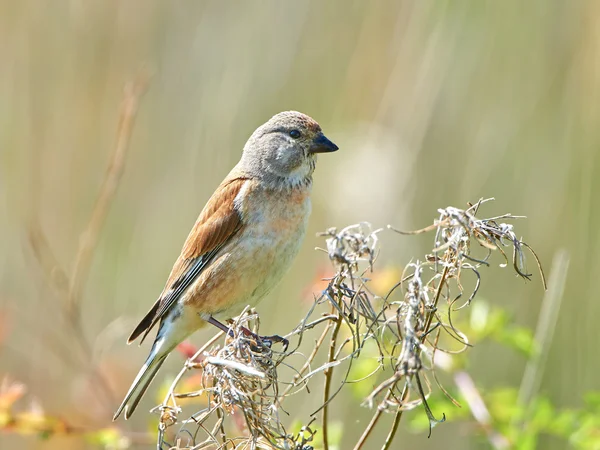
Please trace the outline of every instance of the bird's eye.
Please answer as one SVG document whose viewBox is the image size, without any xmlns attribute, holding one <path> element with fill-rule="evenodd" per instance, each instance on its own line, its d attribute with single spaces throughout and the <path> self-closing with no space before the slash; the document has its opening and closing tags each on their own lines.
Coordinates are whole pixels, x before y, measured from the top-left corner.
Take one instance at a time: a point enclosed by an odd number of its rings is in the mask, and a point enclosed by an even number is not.
<svg viewBox="0 0 600 450">
<path fill-rule="evenodd" d="M 300 131 L 296 129 L 294 129 L 289 132 L 289 136 L 295 139 L 299 138 L 301 135 Z"/>
</svg>

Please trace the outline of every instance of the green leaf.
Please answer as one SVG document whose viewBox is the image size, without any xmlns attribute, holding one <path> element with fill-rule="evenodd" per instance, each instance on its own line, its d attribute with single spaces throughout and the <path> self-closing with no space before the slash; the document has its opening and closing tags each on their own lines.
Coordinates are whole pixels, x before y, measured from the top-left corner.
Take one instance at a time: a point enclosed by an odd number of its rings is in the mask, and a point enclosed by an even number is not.
<svg viewBox="0 0 600 450">
<path fill-rule="evenodd" d="M 577 416 L 576 411 L 566 410 L 557 413 L 551 423 L 550 428 L 548 431 L 552 434 L 568 439 L 571 435 L 576 426 Z"/>
<path fill-rule="evenodd" d="M 343 426 L 343 422 L 338 421 L 328 423 L 328 442 L 330 450 L 340 450 L 340 445 L 342 440 L 344 427 Z"/>
<path fill-rule="evenodd" d="M 495 334 L 494 337 L 497 341 L 515 350 L 529 358 L 535 354 L 536 348 L 533 334 L 531 330 L 523 327 L 511 327 L 507 329 L 505 328 Z"/>
<path fill-rule="evenodd" d="M 121 435 L 120 431 L 116 428 L 106 428 L 88 434 L 87 437 L 88 442 L 100 446 L 105 449 L 116 450 L 123 450 L 129 448 L 130 444 L 129 440 L 125 437 Z"/>
<path fill-rule="evenodd" d="M 600 392 L 596 391 L 592 391 L 585 393 L 583 398 L 584 398 L 585 405 L 589 408 L 595 411 L 600 413 Z"/>
<path fill-rule="evenodd" d="M 524 409 L 518 405 L 517 398 L 517 390 L 514 388 L 499 388 L 485 395 L 484 393 L 486 404 L 493 418 L 498 422 L 506 424 L 523 417 Z"/>
<path fill-rule="evenodd" d="M 532 430 L 521 434 L 518 439 L 514 441 L 516 444 L 516 449 L 521 450 L 537 450 L 537 442 L 539 434 L 536 430 Z"/>
<path fill-rule="evenodd" d="M 372 391 L 373 387 L 376 383 L 377 377 L 375 373 L 380 364 L 375 356 L 370 357 L 363 353 L 360 358 L 354 361 L 351 368 L 348 379 L 349 383 L 348 384 L 355 398 L 362 400 Z"/>
<path fill-rule="evenodd" d="M 551 429 L 551 425 L 553 420 L 556 415 L 555 409 L 550 400 L 544 397 L 538 397 L 534 403 L 529 413 L 532 415 L 531 422 L 537 429 L 542 429 L 547 430 Z"/>
</svg>

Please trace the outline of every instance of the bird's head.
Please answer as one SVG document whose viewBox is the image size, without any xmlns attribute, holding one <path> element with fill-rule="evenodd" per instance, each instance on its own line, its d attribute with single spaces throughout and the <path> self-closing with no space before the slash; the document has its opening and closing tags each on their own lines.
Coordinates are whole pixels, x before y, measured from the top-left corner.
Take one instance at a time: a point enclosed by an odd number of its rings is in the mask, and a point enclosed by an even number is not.
<svg viewBox="0 0 600 450">
<path fill-rule="evenodd" d="M 245 145 L 241 162 L 244 169 L 249 171 L 254 175 L 265 179 L 279 182 L 283 181 L 288 185 L 295 185 L 305 183 L 309 183 L 315 166 L 316 154 L 334 152 L 339 148 L 324 135 L 318 123 L 307 115 L 294 111 L 288 111 L 277 114 L 255 131 Z"/>
</svg>

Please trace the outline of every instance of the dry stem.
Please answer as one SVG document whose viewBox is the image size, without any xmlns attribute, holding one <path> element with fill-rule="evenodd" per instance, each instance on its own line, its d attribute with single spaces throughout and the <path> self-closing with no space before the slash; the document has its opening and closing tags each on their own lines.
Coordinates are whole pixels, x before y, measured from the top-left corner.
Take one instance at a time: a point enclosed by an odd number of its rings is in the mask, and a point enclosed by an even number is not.
<svg viewBox="0 0 600 450">
<path fill-rule="evenodd" d="M 384 297 L 375 296 L 368 288 L 370 274 L 378 252 L 378 230 L 373 231 L 368 224 L 352 225 L 341 230 L 331 229 L 322 234 L 326 239 L 326 253 L 337 271 L 303 320 L 287 337 L 299 339 L 296 347 L 283 354 L 255 342 L 249 342 L 240 331 L 241 324 L 256 319 L 254 315 L 243 315 L 232 326 L 233 338 L 226 337 L 224 345 L 205 351 L 202 365 L 187 362 L 160 408 L 163 430 L 175 422 L 180 411 L 173 400 L 183 394 L 175 392 L 185 371 L 191 369 L 204 371 L 202 391 L 210 397 L 209 406 L 193 415 L 191 423 L 206 434 L 204 441 L 184 448 L 230 448 L 309 449 L 315 433 L 308 425 L 297 435 L 288 433 L 279 415 L 282 403 L 293 393 L 302 391 L 316 377 L 323 376 L 323 401 L 313 415 L 321 412 L 322 443 L 325 450 L 331 446 L 329 404 L 347 383 L 352 364 L 365 354 L 367 358 L 376 357 L 379 362 L 377 369 L 365 378 L 375 380 L 379 372 L 391 370 L 391 375 L 381 381 L 364 402 L 369 406 L 376 406 L 376 410 L 354 449 L 361 450 L 385 411 L 394 412 L 394 417 L 382 449 L 390 449 L 404 412 L 422 405 L 430 421 L 430 428 L 443 421 L 434 417 L 426 400 L 432 388 L 429 377 L 439 385 L 434 369 L 433 359 L 436 351 L 454 353 L 465 351 L 469 346 L 467 336 L 453 325 L 452 316 L 475 299 L 481 280 L 480 268 L 488 265 L 493 251 L 497 251 L 514 269 L 518 275 L 528 279 L 523 250 L 531 248 L 515 236 L 512 225 L 499 221 L 518 218 L 509 214 L 480 220 L 475 216 L 484 199 L 464 210 L 452 207 L 439 210 L 440 216 L 430 227 L 405 234 L 435 231 L 433 251 L 422 260 L 408 264 L 400 280 Z M 286 361 L 290 356 L 297 355 L 305 333 L 313 332 L 320 328 L 321 332 L 303 365 L 297 370 Z M 233 437 L 227 418 L 235 411 L 241 412 L 244 421 L 243 434 Z M 461 281 L 465 272 L 475 276 L 475 286 L 461 307 L 454 307 L 465 292 Z M 283 365 L 296 371 L 284 389 L 279 390 L 278 368 Z M 438 346 L 442 333 L 462 344 L 462 349 L 450 352 Z M 346 366 L 340 387 L 332 390 L 334 368 L 342 365 Z M 320 348 L 327 348 L 323 361 L 315 368 L 310 368 L 319 357 Z M 494 431 L 490 436 L 502 443 L 503 437 Z M 375 354 L 364 346 L 369 342 L 374 342 Z M 482 249 L 483 256 L 473 254 L 475 248 Z M 512 248 L 512 258 L 507 257 L 506 247 Z M 185 396 L 198 394 L 190 391 Z"/>
</svg>

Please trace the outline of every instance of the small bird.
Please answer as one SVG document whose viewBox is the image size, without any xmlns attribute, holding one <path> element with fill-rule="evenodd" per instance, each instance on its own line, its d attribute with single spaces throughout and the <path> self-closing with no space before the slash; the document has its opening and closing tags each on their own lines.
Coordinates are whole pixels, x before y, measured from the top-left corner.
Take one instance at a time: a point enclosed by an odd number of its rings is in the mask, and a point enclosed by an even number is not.
<svg viewBox="0 0 600 450">
<path fill-rule="evenodd" d="M 188 236 L 170 274 L 163 291 L 154 305 L 134 330 L 128 340 L 128 345 L 142 335 L 142 342 L 155 325 L 160 325 L 149 355 L 112 419 L 117 419 L 124 410 L 125 420 L 131 416 L 155 375 L 171 351 L 192 333 L 209 323 L 227 332 L 228 327 L 218 320 L 230 319 L 240 314 L 246 306 L 254 306 L 273 288 L 290 266 L 299 249 L 304 236 L 311 208 L 310 195 L 317 154 L 337 151 L 338 147 L 324 135 L 318 123 L 307 115 L 293 111 L 279 113 L 257 129 L 245 144 L 240 161 L 231 171 L 209 199 Z"/>
</svg>

